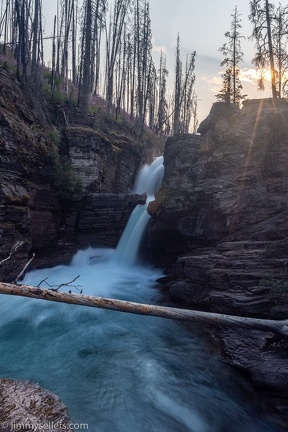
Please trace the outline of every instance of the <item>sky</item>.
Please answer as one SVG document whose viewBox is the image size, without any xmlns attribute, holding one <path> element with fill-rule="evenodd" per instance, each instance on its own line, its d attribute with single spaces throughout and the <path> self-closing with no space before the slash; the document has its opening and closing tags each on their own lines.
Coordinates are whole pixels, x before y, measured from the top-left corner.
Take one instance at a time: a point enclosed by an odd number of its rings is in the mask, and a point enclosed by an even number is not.
<svg viewBox="0 0 288 432">
<path fill-rule="evenodd" d="M 216 101 L 215 94 L 221 89 L 221 74 L 226 69 L 219 66 L 224 57 L 219 48 L 228 40 L 224 34 L 231 29 L 232 14 L 236 5 L 242 19 L 240 33 L 247 38 L 241 40 L 241 47 L 244 54 L 243 61 L 240 65 L 241 71 L 241 80 L 243 87 L 243 94 L 247 94 L 249 98 L 258 98 L 270 96 L 269 83 L 265 92 L 257 91 L 257 79 L 256 72 L 251 63 L 255 51 L 253 42 L 248 39 L 252 32 L 252 26 L 248 18 L 250 12 L 249 5 L 249 0 L 217 0 L 150 0 L 151 15 L 155 52 L 162 48 L 166 52 L 169 70 L 173 80 L 174 70 L 176 38 L 179 31 L 182 57 L 185 59 L 186 54 L 196 50 L 196 82 L 195 87 L 198 100 L 198 117 L 201 122 L 208 114 L 212 105 Z"/>
<path fill-rule="evenodd" d="M 153 37 L 153 52 L 155 64 L 159 64 L 161 49 L 166 55 L 169 74 L 168 82 L 172 89 L 174 77 L 176 41 L 179 32 L 181 56 L 185 63 L 186 55 L 196 50 L 196 79 L 195 88 L 198 99 L 198 118 L 200 122 L 208 115 L 212 105 L 216 101 L 215 94 L 221 89 L 221 74 L 226 69 L 220 65 L 224 55 L 218 50 L 228 40 L 225 36 L 226 32 L 230 30 L 234 8 L 238 5 L 238 11 L 241 15 L 242 25 L 240 32 L 247 39 L 242 39 L 241 46 L 244 56 L 244 61 L 240 64 L 241 72 L 240 76 L 243 87 L 243 93 L 247 94 L 249 98 L 258 98 L 270 96 L 269 83 L 265 92 L 257 91 L 257 78 L 255 70 L 251 63 L 255 51 L 253 42 L 248 39 L 252 32 L 252 26 L 248 18 L 250 0 L 150 0 L 150 9 Z M 46 34 L 51 34 L 53 18 L 56 10 L 57 0 L 43 0 L 43 10 L 46 21 Z"/>
</svg>

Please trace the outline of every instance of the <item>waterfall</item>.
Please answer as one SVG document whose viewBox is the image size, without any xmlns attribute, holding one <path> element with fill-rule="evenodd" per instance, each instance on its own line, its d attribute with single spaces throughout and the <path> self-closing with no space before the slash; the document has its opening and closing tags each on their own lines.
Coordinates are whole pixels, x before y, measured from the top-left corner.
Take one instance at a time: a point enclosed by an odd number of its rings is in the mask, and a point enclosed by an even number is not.
<svg viewBox="0 0 288 432">
<path fill-rule="evenodd" d="M 153 197 L 161 185 L 164 173 L 163 156 L 156 158 L 150 166 L 145 164 L 140 171 L 136 179 L 134 193 L 138 194 L 147 193 L 147 195 Z"/>
<path fill-rule="evenodd" d="M 147 195 L 146 205 L 137 205 L 133 211 L 117 246 L 115 253 L 113 257 L 113 261 L 125 265 L 132 265 L 136 263 L 139 247 L 150 218 L 150 216 L 147 211 L 147 207 L 150 201 L 153 200 L 155 194 L 161 185 L 162 180 L 164 173 L 163 156 L 156 158 L 150 166 L 144 164 L 137 177 L 135 184 L 134 192 L 139 194 L 146 193 Z"/>
</svg>

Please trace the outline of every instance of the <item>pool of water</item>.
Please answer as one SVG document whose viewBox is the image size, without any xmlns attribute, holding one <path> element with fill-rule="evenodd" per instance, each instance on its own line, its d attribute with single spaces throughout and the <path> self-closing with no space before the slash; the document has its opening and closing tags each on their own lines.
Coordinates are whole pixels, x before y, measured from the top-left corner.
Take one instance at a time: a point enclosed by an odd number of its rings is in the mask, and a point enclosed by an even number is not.
<svg viewBox="0 0 288 432">
<path fill-rule="evenodd" d="M 118 312 L 1 295 L 0 312 L 0 341 L 1 345 L 0 368 L 0 377 L 31 380 L 56 393 L 68 407 L 73 423 L 88 423 L 90 432 L 265 432 L 277 432 L 276 427 L 249 406 L 249 394 L 245 395 L 242 383 L 209 351 L 198 325 L 188 329 L 181 323 L 160 318 L 140 316 Z M 155 286 L 155 280 L 162 275 L 159 270 L 150 267 L 119 264 L 113 257 L 115 251 L 104 249 L 89 249 L 77 253 L 70 265 L 34 271 L 26 275 L 24 283 L 34 285 L 48 277 L 49 284 L 59 284 L 80 277 L 73 284 L 81 285 L 78 289 L 73 287 L 67 288 L 75 292 L 82 288 L 84 294 L 109 297 L 145 303 L 158 303 L 161 297 Z"/>
</svg>

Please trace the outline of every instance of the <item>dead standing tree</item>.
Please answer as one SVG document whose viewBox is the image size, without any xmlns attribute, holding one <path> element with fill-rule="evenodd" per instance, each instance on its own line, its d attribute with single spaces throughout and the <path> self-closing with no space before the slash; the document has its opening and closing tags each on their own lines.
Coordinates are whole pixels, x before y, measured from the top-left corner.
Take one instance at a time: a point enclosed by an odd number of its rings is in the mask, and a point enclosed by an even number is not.
<svg viewBox="0 0 288 432">
<path fill-rule="evenodd" d="M 81 62 L 81 72 L 80 77 L 79 90 L 78 105 L 81 111 L 85 114 L 88 112 L 89 96 L 91 92 L 91 55 L 92 33 L 92 0 L 87 0 L 85 6 L 85 16 L 84 21 L 82 41 L 82 45 L 84 49 L 84 53 Z"/>
<path fill-rule="evenodd" d="M 173 104 L 173 110 L 169 117 L 173 115 L 173 131 L 174 135 L 182 132 L 186 133 L 189 132 L 190 122 L 193 112 L 193 101 L 195 97 L 194 89 L 195 79 L 195 62 L 196 52 L 191 53 L 189 58 L 187 57 L 185 72 L 183 75 L 183 67 L 180 52 L 180 38 L 178 33 L 176 51 L 175 82 Z"/>
<path fill-rule="evenodd" d="M 108 113 L 111 114 L 114 100 L 114 91 L 115 69 L 116 61 L 121 47 L 121 43 L 123 36 L 125 20 L 127 15 L 129 11 L 131 0 L 115 0 L 114 4 L 113 13 L 110 17 L 110 22 L 107 27 L 107 23 L 105 27 L 106 39 L 106 98 Z"/>
</svg>

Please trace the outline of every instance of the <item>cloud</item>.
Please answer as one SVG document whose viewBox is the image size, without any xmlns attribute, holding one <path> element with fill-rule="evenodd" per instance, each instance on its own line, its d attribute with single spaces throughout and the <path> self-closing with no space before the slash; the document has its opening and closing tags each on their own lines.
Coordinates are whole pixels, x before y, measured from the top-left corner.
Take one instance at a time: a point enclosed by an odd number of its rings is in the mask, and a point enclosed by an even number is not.
<svg viewBox="0 0 288 432">
<path fill-rule="evenodd" d="M 211 65 L 219 67 L 220 62 L 221 64 L 221 60 L 220 58 L 206 55 L 200 54 L 197 53 L 196 60 L 196 61 L 201 64 L 199 65 L 204 64 L 206 67 L 207 70 L 207 66 L 211 66 Z"/>
<path fill-rule="evenodd" d="M 161 50 L 165 55 L 167 51 L 167 49 L 164 45 L 160 46 L 162 45 L 156 46 L 158 45 L 153 45 L 152 51 L 156 53 L 161 53 Z"/>
<path fill-rule="evenodd" d="M 257 86 L 257 82 L 259 78 L 259 76 L 257 73 L 256 69 L 252 68 L 243 68 L 245 69 L 240 69 L 240 80 L 243 84 L 244 82 L 247 83 L 256 84 Z"/>
<path fill-rule="evenodd" d="M 222 83 L 222 79 L 221 76 L 222 72 L 218 72 L 218 74 L 213 76 L 203 76 L 201 77 L 201 81 L 205 83 L 207 86 L 209 91 L 213 93 L 214 94 L 218 93 L 220 91 Z"/>
<path fill-rule="evenodd" d="M 161 51 L 166 54 L 167 52 L 167 47 L 164 45 L 157 45 L 155 41 L 155 39 L 156 38 L 152 37 L 152 51 L 156 53 L 161 53 Z"/>
<path fill-rule="evenodd" d="M 222 85 L 222 77 L 223 71 L 219 71 L 217 74 L 208 76 L 203 76 L 199 79 L 206 84 L 208 90 L 214 94 L 218 94 L 220 90 Z M 256 69 L 252 68 L 244 68 L 240 70 L 240 80 L 243 85 L 250 85 L 248 84 L 255 86 L 256 89 L 257 87 L 257 83 L 259 78 L 259 74 L 257 73 Z"/>
</svg>

